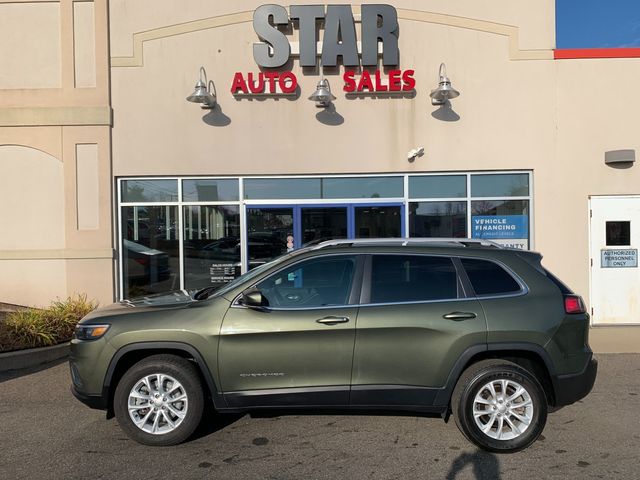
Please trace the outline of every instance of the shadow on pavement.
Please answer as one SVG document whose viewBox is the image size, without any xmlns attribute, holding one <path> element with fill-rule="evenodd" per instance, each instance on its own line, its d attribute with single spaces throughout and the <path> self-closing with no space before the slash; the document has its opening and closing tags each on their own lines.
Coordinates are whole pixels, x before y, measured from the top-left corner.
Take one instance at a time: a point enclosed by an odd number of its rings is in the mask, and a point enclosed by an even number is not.
<svg viewBox="0 0 640 480">
<path fill-rule="evenodd" d="M 54 367 L 63 363 L 65 363 L 69 360 L 66 358 L 63 358 L 28 368 L 17 370 L 9 370 L 4 372 L 0 372 L 0 383 L 17 378 L 31 374 Z M 71 378 L 69 376 L 69 383 L 71 382 Z"/>
<path fill-rule="evenodd" d="M 471 465 L 473 470 L 473 476 L 478 480 L 498 480 L 501 478 L 498 458 L 494 454 L 478 450 L 472 454 L 468 453 L 463 453 L 454 460 L 446 477 L 447 480 L 454 480 L 457 476 L 467 465 Z"/>
<path fill-rule="evenodd" d="M 220 414 L 216 413 L 212 405 L 207 405 L 203 413 L 203 417 L 198 427 L 189 440 L 190 441 L 202 438 L 221 430 L 241 419 L 246 414 L 242 413 L 230 413 Z"/>
</svg>

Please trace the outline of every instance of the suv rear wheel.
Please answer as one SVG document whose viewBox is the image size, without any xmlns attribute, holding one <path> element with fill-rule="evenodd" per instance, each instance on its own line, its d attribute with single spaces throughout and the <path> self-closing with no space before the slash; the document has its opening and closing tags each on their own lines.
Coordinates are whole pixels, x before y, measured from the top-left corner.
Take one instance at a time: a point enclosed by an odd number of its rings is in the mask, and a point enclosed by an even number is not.
<svg viewBox="0 0 640 480">
<path fill-rule="evenodd" d="M 126 372 L 118 384 L 114 396 L 114 410 L 118 422 L 127 435 L 138 442 L 148 445 L 163 446 L 173 445 L 183 442 L 194 432 L 201 420 L 204 406 L 203 389 L 198 373 L 193 365 L 183 358 L 171 355 L 153 355 L 135 364 Z"/>
<path fill-rule="evenodd" d="M 537 379 L 528 371 L 514 363 L 503 360 L 486 360 L 474 364 L 463 373 L 455 387 L 452 398 L 452 410 L 458 427 L 469 440 L 485 450 L 507 453 L 519 451 L 529 446 L 538 438 L 545 426 L 547 415 L 547 404 L 544 391 Z"/>
</svg>

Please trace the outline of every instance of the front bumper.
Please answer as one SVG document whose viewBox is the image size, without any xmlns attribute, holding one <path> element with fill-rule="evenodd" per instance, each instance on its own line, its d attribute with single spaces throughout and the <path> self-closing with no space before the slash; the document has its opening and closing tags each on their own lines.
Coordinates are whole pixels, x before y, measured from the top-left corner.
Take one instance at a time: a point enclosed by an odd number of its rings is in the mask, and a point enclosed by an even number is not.
<svg viewBox="0 0 640 480">
<path fill-rule="evenodd" d="M 80 401 L 91 408 L 96 409 L 103 410 L 107 410 L 107 402 L 105 397 L 100 395 L 88 395 L 78 391 L 74 385 L 71 385 L 70 388 L 72 394 Z"/>
<path fill-rule="evenodd" d="M 557 376 L 554 381 L 555 387 L 555 402 L 558 407 L 572 404 L 588 395 L 592 390 L 597 374 L 598 361 L 593 357 L 588 361 L 584 370 L 577 374 Z"/>
</svg>

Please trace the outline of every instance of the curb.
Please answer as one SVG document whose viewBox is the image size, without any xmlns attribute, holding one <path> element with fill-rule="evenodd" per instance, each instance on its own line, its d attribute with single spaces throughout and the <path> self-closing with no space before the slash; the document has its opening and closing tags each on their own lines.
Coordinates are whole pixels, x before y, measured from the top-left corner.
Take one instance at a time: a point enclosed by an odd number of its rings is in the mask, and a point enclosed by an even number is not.
<svg viewBox="0 0 640 480">
<path fill-rule="evenodd" d="M 0 353 L 0 372 L 5 372 L 15 370 L 20 370 L 29 368 L 48 363 L 69 356 L 69 342 L 48 347 L 35 348 L 4 353 Z"/>
</svg>

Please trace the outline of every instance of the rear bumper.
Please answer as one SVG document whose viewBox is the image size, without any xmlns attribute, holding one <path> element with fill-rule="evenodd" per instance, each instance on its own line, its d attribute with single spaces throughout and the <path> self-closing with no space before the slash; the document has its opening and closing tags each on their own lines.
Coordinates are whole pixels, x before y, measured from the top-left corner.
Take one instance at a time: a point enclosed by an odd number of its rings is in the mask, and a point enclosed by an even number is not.
<svg viewBox="0 0 640 480">
<path fill-rule="evenodd" d="M 556 406 L 563 406 L 571 404 L 587 396 L 591 391 L 595 382 L 598 364 L 596 359 L 592 357 L 588 362 L 584 370 L 578 374 L 557 376 L 555 379 L 555 394 Z"/>
</svg>

